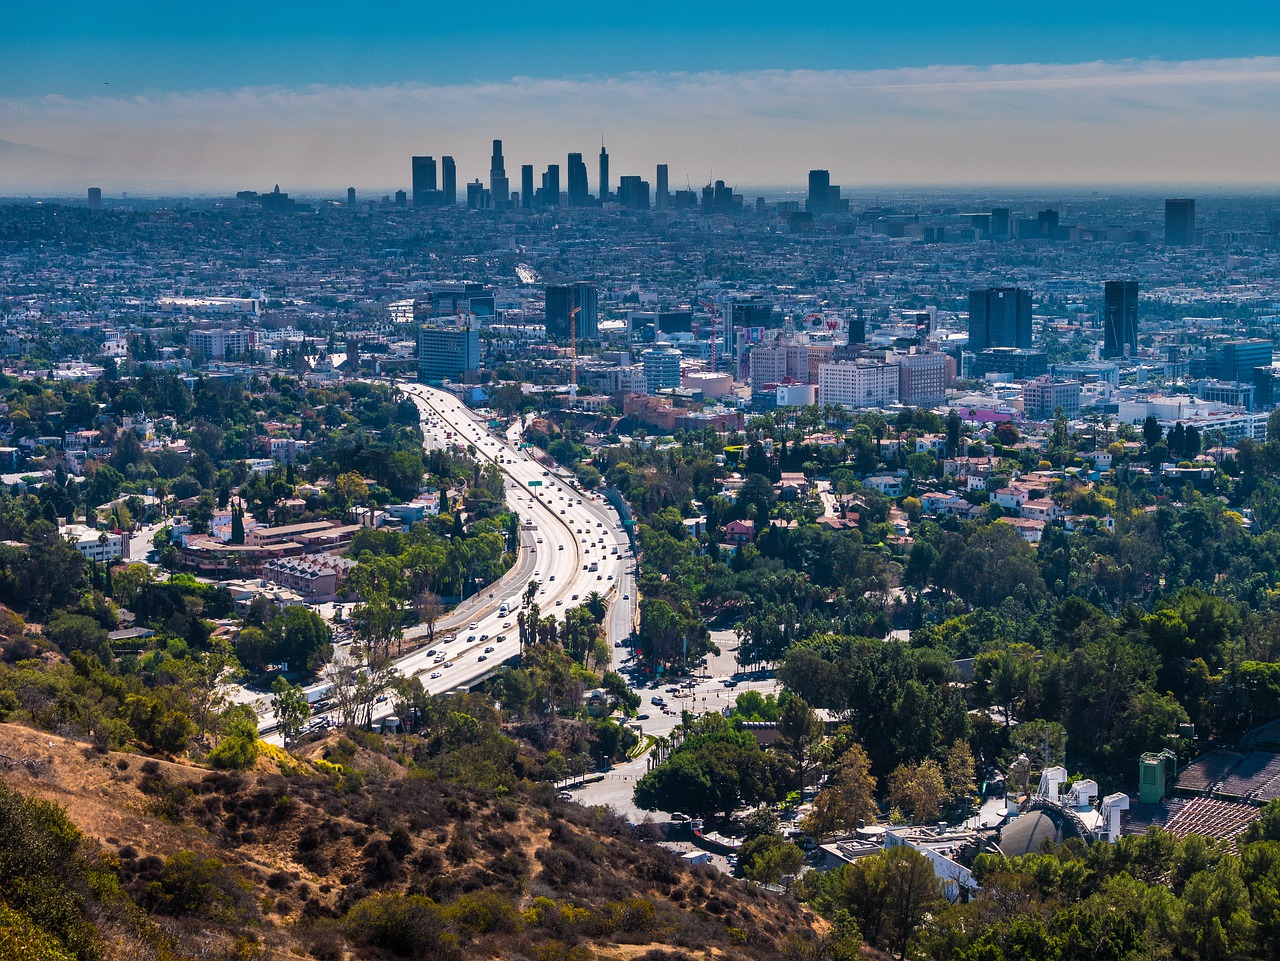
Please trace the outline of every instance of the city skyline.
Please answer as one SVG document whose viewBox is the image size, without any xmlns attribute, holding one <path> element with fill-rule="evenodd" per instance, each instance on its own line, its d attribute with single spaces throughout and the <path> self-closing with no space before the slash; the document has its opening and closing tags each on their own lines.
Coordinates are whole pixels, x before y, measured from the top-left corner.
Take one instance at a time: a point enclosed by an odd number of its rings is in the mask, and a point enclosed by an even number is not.
<svg viewBox="0 0 1280 961">
<path fill-rule="evenodd" d="M 635 173 L 652 179 L 656 163 L 669 165 L 672 190 L 721 178 L 737 188 L 803 190 L 808 169 L 823 168 L 850 193 L 879 186 L 1034 186 L 1267 187 L 1277 183 L 1273 158 L 1280 148 L 1280 57 L 1203 61 L 1133 61 L 851 70 L 777 70 L 730 73 L 645 73 L 594 79 L 524 79 L 479 83 L 239 88 L 132 95 L 0 97 L 0 194 L 77 193 L 91 181 L 108 193 L 214 193 L 280 181 L 295 193 L 339 191 L 350 185 L 380 194 L 409 186 L 404 157 L 454 155 L 463 182 L 486 176 L 488 143 L 504 139 L 514 165 L 564 163 L 567 152 L 591 153 L 605 137 L 614 178 Z"/>
<path fill-rule="evenodd" d="M 902 8 L 813 2 L 802 17 L 775 5 L 651 3 L 636 11 L 584 3 L 561 4 L 552 18 L 533 17 L 525 4 L 495 0 L 480 21 L 395 0 L 363 8 L 336 1 L 170 5 L 142 0 L 121 7 L 96 0 L 66 0 L 55 17 L 31 5 L 9 12 L 0 42 L 0 194 L 77 193 L 91 181 L 107 193 L 218 193 L 279 182 L 295 194 L 406 189 L 404 155 L 455 156 L 462 183 L 489 179 L 488 142 L 507 142 L 512 173 L 524 164 L 566 166 L 568 152 L 593 157 L 602 137 L 608 143 L 613 181 L 668 164 L 671 190 L 722 179 L 734 187 L 804 189 L 807 169 L 824 169 L 849 193 L 875 186 L 1060 185 L 1277 186 L 1280 122 L 1280 9 L 1251 0 L 1220 10 L 1136 0 L 1124 6 L 1088 0 L 1061 8 L 1032 7 L 1006 0 L 964 5 L 928 0 Z"/>
</svg>

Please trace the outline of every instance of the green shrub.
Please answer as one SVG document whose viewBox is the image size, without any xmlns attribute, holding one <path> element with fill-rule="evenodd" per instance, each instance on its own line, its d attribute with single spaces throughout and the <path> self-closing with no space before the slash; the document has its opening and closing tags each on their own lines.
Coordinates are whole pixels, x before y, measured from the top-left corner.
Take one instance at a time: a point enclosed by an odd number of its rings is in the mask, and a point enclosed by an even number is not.
<svg viewBox="0 0 1280 961">
<path fill-rule="evenodd" d="M 351 939 L 359 943 L 387 950 L 400 957 L 446 959 L 457 954 L 457 938 L 448 928 L 446 912 L 429 898 L 419 895 L 404 896 L 387 894 L 378 894 L 365 898 L 353 906 L 343 921 L 343 928 Z"/>
</svg>

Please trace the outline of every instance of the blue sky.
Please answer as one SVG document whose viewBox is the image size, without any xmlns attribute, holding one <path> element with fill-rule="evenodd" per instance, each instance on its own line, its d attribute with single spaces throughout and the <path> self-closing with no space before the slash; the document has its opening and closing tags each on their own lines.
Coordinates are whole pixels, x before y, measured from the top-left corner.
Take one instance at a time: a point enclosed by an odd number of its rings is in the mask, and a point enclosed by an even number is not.
<svg viewBox="0 0 1280 961">
<path fill-rule="evenodd" d="M 1248 1 L 1223 4 L 1128 0 L 1063 2 L 855 2 L 777 3 L 580 2 L 545 5 L 494 0 L 472 6 L 429 2 L 354 3 L 323 0 L 307 3 L 94 2 L 66 0 L 47 5 L 20 0 L 7 4 L 0 39 L 0 91 L 12 95 L 96 93 L 106 83 L 125 93 L 280 84 L 373 84 L 414 81 L 428 83 L 607 74 L 629 71 L 743 71 L 761 69 L 860 69 L 941 64 L 1052 63 L 1128 59 L 1191 59 L 1260 56 L 1280 52 L 1280 4 Z"/>
<path fill-rule="evenodd" d="M 15 1 L 5 10 L 0 37 L 0 140 L 49 152 L 0 147 L 0 190 L 77 182 L 87 175 L 114 184 L 221 187 L 260 177 L 318 189 L 350 183 L 377 189 L 403 185 L 405 151 L 456 155 L 468 177 L 484 171 L 488 138 L 508 139 L 512 164 L 562 162 L 565 150 L 589 150 L 602 134 L 615 146 L 616 171 L 645 170 L 663 159 L 694 180 L 714 168 L 740 184 L 800 183 L 808 166 L 825 165 L 848 183 L 1051 182 L 1253 183 L 1277 179 L 1258 152 L 1276 156 L 1280 93 L 1280 3 L 1241 2 L 1227 5 L 1136 2 L 1019 3 L 945 2 L 761 4 L 605 3 L 519 4 L 496 0 L 470 6 L 411 3 L 108 3 Z"/>
</svg>

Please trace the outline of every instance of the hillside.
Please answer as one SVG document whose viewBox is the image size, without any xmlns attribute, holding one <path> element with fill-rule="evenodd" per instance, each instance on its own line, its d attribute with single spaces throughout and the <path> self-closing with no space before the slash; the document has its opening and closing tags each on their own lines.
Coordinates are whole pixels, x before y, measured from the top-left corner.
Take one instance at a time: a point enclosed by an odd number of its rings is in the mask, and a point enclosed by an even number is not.
<svg viewBox="0 0 1280 961">
<path fill-rule="evenodd" d="M 822 922 L 802 908 L 706 868 L 688 869 L 649 841 L 652 829 L 559 801 L 549 785 L 522 782 L 516 790 L 481 790 L 397 754 L 401 746 L 370 735 L 359 744 L 338 735 L 308 747 L 305 760 L 270 751 L 249 772 L 229 774 L 125 753 L 107 752 L 11 723 L 0 725 L 0 780 L 18 794 L 59 804 L 84 837 L 78 848 L 89 879 L 56 881 L 83 892 L 83 916 L 96 928 L 92 943 L 66 955 L 83 958 L 379 958 L 679 959 L 692 956 L 766 959 L 808 953 L 820 946 Z M 19 844 L 17 831 L 0 831 L 0 846 Z M 0 850 L 0 871 L 15 864 L 14 853 Z M 18 950 L 0 958 L 56 957 Z M 113 876 L 129 898 L 111 892 Z"/>
</svg>

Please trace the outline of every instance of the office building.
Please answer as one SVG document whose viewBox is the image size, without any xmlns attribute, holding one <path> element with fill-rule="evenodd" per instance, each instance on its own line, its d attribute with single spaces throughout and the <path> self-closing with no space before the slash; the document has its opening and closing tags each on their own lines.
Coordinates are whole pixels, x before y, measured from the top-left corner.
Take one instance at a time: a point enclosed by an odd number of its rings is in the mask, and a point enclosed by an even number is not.
<svg viewBox="0 0 1280 961">
<path fill-rule="evenodd" d="M 470 325 L 454 327 L 423 326 L 418 332 L 418 361 L 419 381 L 426 383 L 440 383 L 444 381 L 464 382 L 474 379 L 480 365 L 479 329 Z"/>
<path fill-rule="evenodd" d="M 898 399 L 901 403 L 917 407 L 930 408 L 939 406 L 944 402 L 948 356 L 940 352 L 921 352 L 914 349 L 907 351 L 896 351 L 886 355 L 886 361 L 897 366 L 899 373 Z"/>
<path fill-rule="evenodd" d="M 653 394 L 660 390 L 680 388 L 681 383 L 680 367 L 683 356 L 680 351 L 669 344 L 658 344 L 642 352 L 641 356 L 643 372 L 649 393 Z"/>
<path fill-rule="evenodd" d="M 583 207 L 588 205 L 590 200 L 589 193 L 587 170 L 581 153 L 569 153 L 567 165 L 567 181 L 568 203 L 569 207 Z"/>
<path fill-rule="evenodd" d="M 1048 420 L 1056 417 L 1059 409 L 1068 420 L 1078 417 L 1080 410 L 1080 403 L 1082 384 L 1077 381 L 1057 381 L 1047 376 L 1040 376 L 1024 384 L 1022 389 L 1024 416 L 1033 419 Z"/>
<path fill-rule="evenodd" d="M 818 402 L 823 405 L 830 403 L 842 406 L 848 409 L 885 407 L 899 401 L 899 371 L 895 365 L 863 361 L 854 362 L 844 361 L 820 366 L 818 373 Z"/>
<path fill-rule="evenodd" d="M 648 210 L 650 206 L 649 192 L 650 185 L 639 176 L 624 176 L 620 178 L 617 199 L 621 206 L 627 209 L 638 210 Z"/>
<path fill-rule="evenodd" d="M 810 382 L 810 361 L 808 344 L 789 340 L 781 339 L 774 343 L 757 345 L 748 354 L 748 367 L 752 394 L 762 394 L 787 381 Z"/>
<path fill-rule="evenodd" d="M 431 196 L 437 192 L 437 167 L 434 157 L 428 156 L 413 156 L 411 162 L 411 172 L 412 176 L 411 185 L 414 208 L 421 208 L 431 205 Z"/>
<path fill-rule="evenodd" d="M 1104 292 L 1104 345 L 1103 358 L 1135 357 L 1137 352 L 1137 319 L 1139 284 L 1135 281 L 1106 281 Z"/>
<path fill-rule="evenodd" d="M 1039 236 L 1049 239 L 1056 239 L 1059 223 L 1059 212 L 1052 209 L 1047 209 L 1039 212 L 1037 216 Z"/>
<path fill-rule="evenodd" d="M 443 156 L 441 160 L 443 205 L 451 207 L 457 204 L 457 190 L 456 165 L 453 156 Z"/>
<path fill-rule="evenodd" d="M 481 181 L 477 179 L 467 185 L 467 209 L 488 209 L 491 205 L 491 198 L 490 191 L 484 187 Z"/>
<path fill-rule="evenodd" d="M 395 206 L 402 208 L 407 207 L 408 197 L 407 193 L 402 189 L 395 191 Z"/>
<path fill-rule="evenodd" d="M 560 202 L 560 169 L 558 164 L 550 164 L 543 175 L 542 180 L 542 186 L 538 193 L 540 200 L 539 206 L 558 206 Z"/>
<path fill-rule="evenodd" d="M 1166 245 L 1187 246 L 1195 243 L 1195 199 L 1180 198 L 1165 200 L 1165 241 Z"/>
<path fill-rule="evenodd" d="M 1015 381 L 1028 380 L 1047 373 L 1047 355 L 1044 350 L 1009 347 L 993 347 L 978 352 L 975 356 L 975 372 L 977 376 L 999 375 L 1001 379 Z"/>
<path fill-rule="evenodd" d="M 1008 208 L 993 208 L 990 215 L 990 239 L 996 241 L 1002 241 L 1010 239 L 1011 235 L 1010 223 L 1011 213 Z"/>
<path fill-rule="evenodd" d="M 1196 383 L 1196 396 L 1201 399 L 1239 408 L 1252 412 L 1257 409 L 1257 391 L 1254 384 L 1250 383 L 1203 380 Z"/>
<path fill-rule="evenodd" d="M 861 344 L 866 344 L 866 324 L 862 307 L 856 309 L 856 315 L 848 321 L 848 336 L 847 343 L 850 345 Z"/>
<path fill-rule="evenodd" d="M 773 304 L 764 298 L 762 294 L 734 295 L 722 308 L 725 338 L 727 343 L 731 344 L 735 343 L 735 331 L 754 328 L 767 328 L 772 326 Z"/>
<path fill-rule="evenodd" d="M 841 205 L 839 186 L 831 186 L 829 170 L 809 170 L 808 181 L 808 193 L 806 210 L 812 214 L 827 214 L 837 212 Z"/>
<path fill-rule="evenodd" d="M 87 195 L 87 201 L 89 209 L 94 210 L 101 209 L 102 203 L 102 191 L 100 187 L 89 187 Z"/>
<path fill-rule="evenodd" d="M 969 349 L 975 353 L 994 347 L 1032 348 L 1032 301 L 1030 292 L 1017 288 L 994 288 L 971 291 L 969 297 Z"/>
<path fill-rule="evenodd" d="M 544 302 L 546 331 L 547 339 L 567 343 L 570 337 L 570 314 L 575 309 L 579 310 L 575 322 L 577 339 L 591 340 L 599 337 L 598 312 L 598 288 L 592 283 L 578 282 L 567 285 L 547 285 L 544 289 Z"/>
<path fill-rule="evenodd" d="M 1270 367 L 1273 361 L 1273 343 L 1262 338 L 1224 342 L 1219 349 L 1215 364 L 1210 365 L 1212 371 L 1219 380 L 1247 383 L 1254 383 L 1254 369 L 1260 367 Z"/>
<path fill-rule="evenodd" d="M 521 165 L 521 187 L 520 200 L 522 208 L 528 209 L 534 206 L 535 199 L 534 186 L 534 168 L 532 164 Z"/>
<path fill-rule="evenodd" d="M 347 191 L 347 203 L 348 207 L 354 207 L 356 203 L 356 189 L 353 187 L 349 187 Z"/>
<path fill-rule="evenodd" d="M 492 207 L 497 210 L 506 210 L 510 204 L 510 190 L 502 150 L 502 141 L 496 139 L 492 141 L 493 149 L 491 160 L 490 181 L 490 195 Z"/>
<path fill-rule="evenodd" d="M 599 157 L 599 202 L 602 206 L 610 199 L 610 190 L 609 157 L 602 141 L 602 145 Z"/>
<path fill-rule="evenodd" d="M 718 180 L 713 184 L 708 184 L 702 189 L 701 204 L 701 213 L 706 214 L 732 214 L 735 210 L 736 204 L 742 200 L 740 196 L 735 199 L 733 189 L 727 186 L 723 180 Z"/>
<path fill-rule="evenodd" d="M 206 330 L 193 330 L 188 333 L 188 345 L 191 350 L 199 352 L 206 360 L 222 360 L 247 354 L 256 343 L 256 332 L 245 329 L 210 329 Z"/>
<path fill-rule="evenodd" d="M 670 203 L 669 184 L 669 165 L 660 163 L 656 168 L 656 189 L 655 204 L 658 210 L 666 210 Z"/>
</svg>

